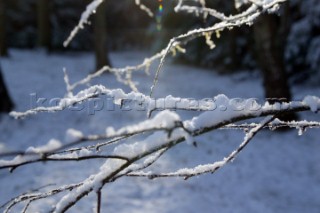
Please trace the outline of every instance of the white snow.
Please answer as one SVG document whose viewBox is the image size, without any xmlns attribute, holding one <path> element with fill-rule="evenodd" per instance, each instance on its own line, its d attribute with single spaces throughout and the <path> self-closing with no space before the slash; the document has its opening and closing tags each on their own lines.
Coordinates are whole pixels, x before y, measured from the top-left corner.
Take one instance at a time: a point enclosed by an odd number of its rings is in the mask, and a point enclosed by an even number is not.
<svg viewBox="0 0 320 213">
<path fill-rule="evenodd" d="M 129 133 L 137 132 L 146 129 L 157 128 L 160 126 L 161 128 L 170 129 L 174 127 L 176 123 L 176 122 L 180 121 L 180 119 L 179 115 L 174 112 L 172 112 L 168 110 L 164 110 L 159 113 L 153 118 L 149 120 L 147 120 L 137 125 L 134 125 L 126 127 L 117 131 L 117 134 Z"/>
<path fill-rule="evenodd" d="M 110 126 L 106 128 L 106 135 L 115 135 L 116 133 L 115 129 L 111 126 Z"/>
<path fill-rule="evenodd" d="M 190 121 L 185 121 L 184 124 L 188 129 L 192 131 L 198 129 L 204 128 L 216 125 L 222 121 L 228 121 L 233 118 L 248 115 L 252 115 L 257 116 L 261 113 L 263 109 L 268 109 L 264 108 L 255 101 L 251 99 L 242 99 L 240 104 L 233 100 L 236 99 L 229 99 L 225 94 L 221 94 L 214 97 L 214 106 L 213 110 L 208 111 L 201 114 L 197 117 L 195 117 Z"/>
<path fill-rule="evenodd" d="M 12 165 L 16 165 L 21 164 L 28 161 L 31 161 L 39 159 L 39 156 L 35 155 L 29 155 L 21 156 L 19 155 L 15 157 L 11 160 L 0 160 L 0 166 L 3 167 Z"/>
<path fill-rule="evenodd" d="M 314 96 L 306 96 L 303 101 L 304 103 L 310 107 L 311 111 L 316 112 L 320 109 L 320 99 L 318 97 Z"/>
<path fill-rule="evenodd" d="M 33 153 L 43 153 L 51 151 L 59 148 L 60 146 L 61 148 L 61 143 L 60 141 L 55 139 L 51 139 L 46 145 L 37 147 L 32 147 L 32 146 L 27 149 L 26 152 Z"/>
<path fill-rule="evenodd" d="M 245 4 L 246 4 L 250 1 L 246 0 L 235 0 L 235 7 L 238 8 L 239 8 Z"/>
<path fill-rule="evenodd" d="M 72 129 L 68 129 L 66 132 L 66 134 L 65 139 L 66 143 L 72 143 L 77 141 L 83 137 L 83 133 L 81 131 L 77 130 L 70 128 Z"/>
<path fill-rule="evenodd" d="M 55 150 L 60 147 L 61 147 L 61 142 L 55 139 L 51 139 L 46 145 L 35 147 L 31 146 L 27 148 L 25 152 L 28 154 L 23 156 L 19 155 L 15 157 L 11 160 L 0 160 L 0 166 L 15 165 L 17 165 L 26 162 L 39 159 L 41 158 L 41 154 L 47 152 Z M 36 154 L 40 154 L 40 156 L 38 155 L 33 155 Z"/>
<path fill-rule="evenodd" d="M 76 35 L 80 29 L 82 29 L 84 26 L 84 24 L 88 23 L 88 20 L 92 13 L 95 13 L 98 6 L 104 1 L 102 0 L 94 0 L 88 5 L 87 5 L 86 9 L 82 14 L 78 24 L 70 34 L 69 38 L 64 42 L 64 46 L 68 46 L 68 45 Z"/>
</svg>

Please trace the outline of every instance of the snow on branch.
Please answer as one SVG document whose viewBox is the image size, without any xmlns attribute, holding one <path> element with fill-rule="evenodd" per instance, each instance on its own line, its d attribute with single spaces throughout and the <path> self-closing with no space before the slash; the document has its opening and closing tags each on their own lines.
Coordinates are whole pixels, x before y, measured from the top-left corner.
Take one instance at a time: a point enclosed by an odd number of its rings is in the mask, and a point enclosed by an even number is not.
<svg viewBox="0 0 320 213">
<path fill-rule="evenodd" d="M 253 138 L 261 129 L 275 118 L 274 116 L 267 116 L 264 120 L 255 127 L 250 130 L 245 136 L 244 140 L 237 149 L 232 152 L 229 156 L 220 161 L 218 161 L 212 164 L 200 165 L 199 165 L 194 168 L 189 168 L 179 169 L 178 171 L 169 173 L 156 174 L 151 172 L 140 172 L 130 173 L 126 176 L 141 177 L 148 177 L 149 179 L 153 179 L 163 177 L 182 177 L 186 180 L 190 178 L 191 177 L 202 175 L 207 173 L 211 173 L 212 174 L 224 166 L 228 163 L 232 162 L 235 158 L 249 143 Z"/>
<path fill-rule="evenodd" d="M 267 103 L 263 105 L 255 105 L 254 109 L 248 108 L 238 111 L 229 99 L 223 95 L 216 96 L 216 103 L 220 106 L 225 106 L 224 112 L 217 110 L 203 112 L 199 115 L 189 120 L 182 121 L 176 112 L 164 111 L 158 113 L 155 117 L 137 124 L 122 128 L 117 131 L 109 131 L 109 137 L 118 137 L 122 135 L 141 133 L 148 131 L 154 132 L 143 140 L 132 143 L 124 143 L 116 146 L 111 154 L 107 156 L 98 155 L 90 151 L 79 148 L 81 157 L 98 157 L 107 159 L 97 174 L 92 175 L 87 179 L 80 183 L 76 184 L 76 189 L 67 193 L 58 203 L 53 212 L 64 212 L 90 192 L 99 192 L 104 185 L 117 179 L 124 176 L 146 176 L 150 178 L 163 177 L 180 176 L 187 178 L 197 175 L 215 171 L 234 159 L 237 154 L 243 149 L 260 129 L 268 125 L 274 117 L 281 113 L 310 110 L 315 110 L 320 108 L 319 98 L 313 97 L 305 97 L 306 101 L 277 104 L 271 105 Z M 193 169 L 183 169 L 173 173 L 161 174 L 145 173 L 143 170 L 152 164 L 166 151 L 184 141 L 190 144 L 194 141 L 194 137 L 219 128 L 244 120 L 251 118 L 268 116 L 263 122 L 252 127 L 240 147 L 223 160 L 212 164 L 198 166 Z M 24 164 L 27 162 L 52 160 L 57 159 L 64 160 L 68 159 L 62 154 L 50 153 L 53 155 L 48 155 L 48 150 L 53 147 L 54 149 L 62 147 L 59 142 L 50 142 L 47 146 L 27 149 L 39 155 L 30 156 L 19 156 L 11 161 L 0 161 L 1 168 L 16 167 L 20 164 Z M 74 137 L 69 137 L 69 142 L 73 143 L 82 140 L 83 135 L 73 130 L 67 132 Z M 27 197 L 31 203 L 35 199 L 41 199 L 53 193 L 51 191 Z M 79 154 L 72 153 L 68 158 L 74 160 L 79 158 Z M 147 157 L 141 164 L 140 160 Z M 287 123 L 280 123 L 283 125 Z"/>
<path fill-rule="evenodd" d="M 42 106 L 22 112 L 11 112 L 10 115 L 15 118 L 23 118 L 35 114 L 42 112 L 54 112 L 61 111 L 68 108 L 80 103 L 87 101 L 100 96 L 105 95 L 112 98 L 113 103 L 120 106 L 124 104 L 124 101 L 130 101 L 133 103 L 138 103 L 140 110 L 146 110 L 150 114 L 154 111 L 159 109 L 186 110 L 203 111 L 210 110 L 214 110 L 215 105 L 210 99 L 206 100 L 195 100 L 190 98 L 186 98 L 174 97 L 170 95 L 164 98 L 154 99 L 142 93 L 136 92 L 125 93 L 122 89 L 109 89 L 101 85 L 96 85 L 81 91 L 77 94 L 60 99 L 60 100 L 56 106 L 46 107 Z"/>
<path fill-rule="evenodd" d="M 146 73 L 149 74 L 149 70 L 152 63 L 158 60 L 165 54 L 165 50 L 163 50 L 149 58 L 144 59 L 142 63 L 135 66 L 127 66 L 123 68 L 112 68 L 108 66 L 105 66 L 98 70 L 92 74 L 90 74 L 86 77 L 83 79 L 72 84 L 68 87 L 68 93 L 72 93 L 73 90 L 79 86 L 82 85 L 89 83 L 91 80 L 100 76 L 104 73 L 106 72 L 110 72 L 115 74 L 117 78 L 117 80 L 125 85 L 129 86 L 133 91 L 137 91 L 137 89 L 135 83 L 131 80 L 131 75 L 133 71 L 141 70 L 145 70 Z"/>
<path fill-rule="evenodd" d="M 89 22 L 89 20 L 90 16 L 95 13 L 97 9 L 104 0 L 94 0 L 88 5 L 87 5 L 86 9 L 82 14 L 80 19 L 78 23 L 75 27 L 71 32 L 69 36 L 65 41 L 63 44 L 66 48 L 74 38 L 78 33 L 78 32 L 85 27 L 83 26 Z M 143 4 L 142 4 L 140 0 L 135 0 L 135 4 L 142 10 L 146 12 L 150 17 L 153 17 L 153 14 L 151 10 Z"/>
<path fill-rule="evenodd" d="M 64 47 L 67 47 L 79 31 L 84 28 L 84 25 L 88 23 L 88 20 L 91 15 L 96 12 L 96 11 L 98 7 L 103 1 L 104 0 L 93 0 L 86 8 L 86 9 L 82 14 L 80 19 L 77 25 L 72 31 L 66 41 L 63 43 Z"/>
<path fill-rule="evenodd" d="M 178 4 L 175 9 L 177 11 L 184 11 L 196 13 L 201 13 L 205 12 L 205 15 L 211 15 L 222 20 L 212 26 L 204 28 L 200 28 L 192 30 L 171 39 L 167 46 L 164 50 L 164 55 L 161 56 L 160 62 L 155 75 L 153 84 L 151 87 L 150 97 L 152 95 L 155 87 L 158 81 L 159 75 L 161 71 L 165 61 L 166 56 L 171 50 L 184 45 L 198 37 L 205 36 L 207 41 L 209 40 L 208 37 L 214 32 L 220 32 L 226 29 L 231 29 L 235 27 L 239 27 L 243 25 L 252 25 L 255 20 L 262 14 L 267 11 L 270 12 L 274 12 L 278 5 L 287 0 L 283 0 L 263 1 L 260 6 L 254 4 L 242 13 L 232 16 L 227 17 L 221 13 L 216 12 L 218 11 L 208 9 L 206 10 L 204 6 L 200 7 L 188 6 L 183 6 L 183 0 L 180 0 Z M 208 46 L 212 49 L 214 46 L 210 45 Z M 213 42 L 208 42 L 206 43 L 210 44 Z"/>
<path fill-rule="evenodd" d="M 160 60 L 154 79 L 154 83 L 151 87 L 150 97 L 151 96 L 159 78 L 159 74 L 162 68 L 168 53 L 177 51 L 184 53 L 185 51 L 182 47 L 191 41 L 199 37 L 204 36 L 209 41 L 212 34 L 216 32 L 218 36 L 220 32 L 226 29 L 230 30 L 235 27 L 239 27 L 246 24 L 248 25 L 252 25 L 255 19 L 264 12 L 275 12 L 279 5 L 287 0 L 274 0 L 260 1 L 259 5 L 256 3 L 252 3 L 250 7 L 241 13 L 233 15 L 226 15 L 220 12 L 205 6 L 205 1 L 196 1 L 202 6 L 190 6 L 185 4 L 191 2 L 189 1 L 179 0 L 175 10 L 177 12 L 187 12 L 195 14 L 202 14 L 205 16 L 209 15 L 217 18 L 221 21 L 209 27 L 195 29 L 171 39 L 166 48 L 151 57 L 145 59 L 143 63 L 135 66 L 129 66 L 122 68 L 113 68 L 106 66 L 94 73 L 89 75 L 83 79 L 69 86 L 68 94 L 77 87 L 84 84 L 106 72 L 110 72 L 115 74 L 118 81 L 130 87 L 133 91 L 137 91 L 136 85 L 131 79 L 133 71 L 141 70 L 143 69 L 148 73 L 151 64 L 156 60 Z M 67 45 L 73 38 L 86 21 L 87 22 L 89 17 L 101 0 L 95 0 L 88 6 L 86 11 L 83 14 L 78 24 L 65 43 Z M 209 46 L 214 47 L 214 44 Z M 211 42 L 206 42 L 210 44 Z"/>
<path fill-rule="evenodd" d="M 298 130 L 298 134 L 301 135 L 309 128 L 320 128 L 320 122 L 312 121 L 305 121 L 307 120 L 301 121 L 282 121 L 278 119 L 276 119 L 272 122 L 268 123 L 265 127 L 271 130 L 276 130 L 282 128 L 288 127 L 290 128 L 294 128 Z M 247 131 L 252 128 L 256 127 L 259 124 L 255 123 L 248 123 L 250 124 L 245 123 L 243 124 L 233 124 L 227 125 L 221 128 L 222 129 L 232 130 L 230 129 L 238 130 L 236 129 L 241 130 Z"/>
</svg>

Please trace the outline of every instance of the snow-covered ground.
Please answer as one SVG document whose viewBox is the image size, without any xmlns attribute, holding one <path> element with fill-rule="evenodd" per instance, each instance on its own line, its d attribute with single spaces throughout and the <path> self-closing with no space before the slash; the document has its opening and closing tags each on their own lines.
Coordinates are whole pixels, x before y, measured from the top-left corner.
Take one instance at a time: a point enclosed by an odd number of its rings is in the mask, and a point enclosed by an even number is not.
<svg viewBox="0 0 320 213">
<path fill-rule="evenodd" d="M 179 179 L 163 179 L 151 180 L 140 178 L 124 178 L 105 187 L 103 193 L 103 212 L 150 212 L 165 213 L 182 212 L 186 213 L 203 212 L 261 212 L 265 213 L 270 212 L 319 212 L 320 208 L 320 133 L 318 129 L 310 130 L 298 137 L 297 130 L 285 132 L 271 132 L 267 130 L 260 132 L 232 164 L 226 166 L 215 174 L 192 178 L 187 181 Z M 62 68 L 67 68 L 71 82 L 77 81 L 93 70 L 93 55 L 87 53 L 51 54 L 47 55 L 40 51 L 24 51 L 12 50 L 10 58 L 1 61 L 7 85 L 16 105 L 16 111 L 23 111 L 32 107 L 32 94 L 36 93 L 38 98 L 47 98 L 64 97 L 65 91 Z M 23 120 L 15 120 L 7 116 L 0 116 L 0 151 L 24 150 L 29 147 L 46 144 L 52 137 L 63 141 L 67 129 L 74 128 L 86 133 L 103 133 L 108 125 L 117 128 L 145 119 L 145 112 L 133 111 L 112 111 L 104 109 L 91 116 L 87 108 L 81 111 L 68 111 L 39 114 Z M 240 74 L 229 76 L 220 76 L 202 69 L 177 65 L 165 64 L 165 73 L 161 73 L 159 84 L 156 89 L 156 98 L 168 95 L 197 98 L 209 98 L 221 93 L 231 97 L 249 98 L 253 97 L 263 99 L 261 80 L 257 74 Z M 16 169 L 12 174 L 5 170 L 0 171 L 0 204 L 24 192 L 49 184 L 60 184 L 76 183 L 86 178 L 91 174 L 99 170 L 103 160 L 92 160 L 87 162 L 67 163 L 50 163 L 30 165 Z M 197 138 L 198 148 L 183 143 L 170 151 L 152 167 L 158 171 L 174 171 L 175 169 L 194 166 L 198 164 L 210 163 L 221 159 L 238 146 L 245 134 L 237 130 L 218 130 Z M 112 53 L 111 57 L 114 67 L 121 67 L 140 63 L 149 54 L 141 52 L 127 52 L 123 53 Z M 302 99 L 306 94 L 319 96 L 320 87 L 301 86 L 293 88 L 295 99 Z M 132 78 L 140 82 L 139 89 L 148 95 L 153 78 L 139 71 Z M 73 208 L 69 212 L 91 212 L 95 204 L 93 196 L 89 195 Z M 120 87 L 129 90 L 116 81 L 113 75 L 105 74 L 91 84 L 103 84 L 110 88 Z M 54 204 L 58 196 L 48 200 L 34 203 L 29 212 L 42 212 Z M 304 118 L 320 121 L 318 114 L 304 113 Z M 193 113 L 180 112 L 182 118 L 189 118 Z"/>
</svg>

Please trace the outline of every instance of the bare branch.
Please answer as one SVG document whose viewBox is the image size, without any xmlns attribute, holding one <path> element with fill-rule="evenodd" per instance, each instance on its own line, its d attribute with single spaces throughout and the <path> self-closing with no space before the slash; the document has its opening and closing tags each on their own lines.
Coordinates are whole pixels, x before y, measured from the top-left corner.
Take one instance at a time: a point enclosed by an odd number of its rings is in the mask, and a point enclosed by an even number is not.
<svg viewBox="0 0 320 213">
<path fill-rule="evenodd" d="M 101 190 L 98 190 L 97 193 L 97 206 L 96 213 L 100 213 L 101 211 L 101 192 L 102 194 Z"/>
</svg>

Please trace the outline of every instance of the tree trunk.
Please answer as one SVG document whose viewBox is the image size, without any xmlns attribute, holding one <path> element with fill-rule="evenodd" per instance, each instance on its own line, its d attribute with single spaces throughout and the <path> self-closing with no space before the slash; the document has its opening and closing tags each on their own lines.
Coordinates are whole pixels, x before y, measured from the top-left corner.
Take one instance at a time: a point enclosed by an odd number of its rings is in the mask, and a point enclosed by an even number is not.
<svg viewBox="0 0 320 213">
<path fill-rule="evenodd" d="M 51 33 L 50 14 L 50 1 L 48 0 L 37 0 L 37 18 L 38 38 L 38 45 L 39 47 L 43 47 L 49 49 L 51 48 Z"/>
<path fill-rule="evenodd" d="M 6 37 L 6 0 L 0 0 L 0 56 L 8 56 L 7 46 Z"/>
<path fill-rule="evenodd" d="M 262 71 L 264 83 L 265 96 L 271 103 L 278 102 L 282 100 L 291 100 L 291 95 L 289 87 L 288 82 L 284 60 L 284 52 L 286 36 L 286 31 L 287 27 L 285 23 L 281 21 L 286 19 L 288 17 L 283 17 L 282 20 L 277 15 L 263 14 L 255 24 L 253 28 L 256 48 L 257 57 L 257 61 Z M 291 120 L 295 118 L 294 114 L 289 115 L 281 116 L 281 119 L 287 120 Z"/>
<path fill-rule="evenodd" d="M 106 18 L 106 5 L 105 0 L 98 8 L 95 15 L 94 16 L 94 47 L 96 64 L 96 68 L 97 70 L 106 65 L 111 66 L 111 64 L 108 56 L 107 45 L 107 38 L 106 25 L 107 27 Z"/>
<path fill-rule="evenodd" d="M 3 79 L 1 67 L 0 68 L 0 112 L 10 112 L 13 108 L 14 106 L 12 101 L 11 100 L 5 85 L 4 79 Z"/>
</svg>

